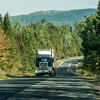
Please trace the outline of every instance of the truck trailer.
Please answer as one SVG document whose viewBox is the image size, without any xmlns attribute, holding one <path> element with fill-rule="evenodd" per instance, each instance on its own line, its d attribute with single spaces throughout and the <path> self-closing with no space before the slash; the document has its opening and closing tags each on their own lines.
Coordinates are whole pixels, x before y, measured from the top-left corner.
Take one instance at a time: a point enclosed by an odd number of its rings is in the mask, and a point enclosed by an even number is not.
<svg viewBox="0 0 100 100">
<path fill-rule="evenodd" d="M 55 75 L 56 62 L 56 58 L 55 53 L 53 49 L 39 49 L 37 50 L 36 51 L 36 57 L 35 64 L 36 62 L 35 75 L 38 76 L 48 74 L 48 75 L 53 76 Z"/>
</svg>

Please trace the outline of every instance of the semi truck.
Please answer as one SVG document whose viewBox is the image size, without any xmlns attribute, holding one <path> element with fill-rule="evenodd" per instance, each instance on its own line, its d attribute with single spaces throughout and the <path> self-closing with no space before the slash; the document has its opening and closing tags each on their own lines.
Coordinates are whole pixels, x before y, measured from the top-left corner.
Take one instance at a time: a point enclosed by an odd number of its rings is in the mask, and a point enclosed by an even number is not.
<svg viewBox="0 0 100 100">
<path fill-rule="evenodd" d="M 36 51 L 36 57 L 35 61 L 36 65 L 35 71 L 35 75 L 38 76 L 47 74 L 51 76 L 55 76 L 56 61 L 56 57 L 55 53 L 53 49 L 39 49 L 37 50 Z"/>
</svg>

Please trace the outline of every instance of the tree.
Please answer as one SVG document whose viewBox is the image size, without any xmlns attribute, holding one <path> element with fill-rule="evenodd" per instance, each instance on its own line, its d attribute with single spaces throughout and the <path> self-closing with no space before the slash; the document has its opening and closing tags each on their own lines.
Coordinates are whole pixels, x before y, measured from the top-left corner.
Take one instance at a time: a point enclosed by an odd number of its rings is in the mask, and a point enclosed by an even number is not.
<svg viewBox="0 0 100 100">
<path fill-rule="evenodd" d="M 45 22 L 46 24 L 46 19 L 42 19 L 41 22 L 44 27 Z"/>
<path fill-rule="evenodd" d="M 5 34 L 4 34 L 2 29 L 1 28 L 0 26 L 0 67 L 5 70 L 11 69 L 11 68 L 15 67 L 22 66 L 20 62 L 20 54 L 15 51 L 15 53 L 13 53 L 11 49 L 13 44 L 10 43 L 10 41 L 9 36 L 8 36 Z"/>
<path fill-rule="evenodd" d="M 2 23 L 2 17 L 0 13 L 0 23 Z"/>
<path fill-rule="evenodd" d="M 0 65 L 1 67 L 5 67 L 6 64 L 7 66 L 8 62 L 10 64 L 8 60 L 9 60 L 7 56 L 10 54 L 9 46 L 10 48 L 9 40 L 5 39 L 6 37 L 6 35 L 3 35 L 3 31 L 0 26 Z"/>
<path fill-rule="evenodd" d="M 23 31 L 22 26 L 20 21 L 17 17 L 17 20 L 15 22 L 15 26 L 14 24 L 13 29 L 15 37 L 16 39 L 16 36 L 20 35 L 21 37 L 22 35 L 22 29 Z"/>
<path fill-rule="evenodd" d="M 5 31 L 6 33 L 7 31 L 7 34 L 12 36 L 13 34 L 12 33 L 12 29 L 11 22 L 10 21 L 8 12 L 7 12 L 4 17 L 4 19 L 3 26 L 4 24 L 3 28 Z"/>
<path fill-rule="evenodd" d="M 76 21 L 74 24 L 75 28 L 75 31 L 73 32 L 77 33 L 81 38 L 82 36 L 82 34 L 81 34 L 84 29 L 86 25 L 85 21 L 81 21 L 81 22 Z"/>
<path fill-rule="evenodd" d="M 100 0 L 99 0 L 97 13 L 96 19 L 98 20 L 95 20 L 95 23 L 97 23 L 96 28 L 96 33 L 99 37 L 100 33 Z"/>
<path fill-rule="evenodd" d="M 2 16 L 0 13 L 0 27 L 3 27 Z"/>
</svg>

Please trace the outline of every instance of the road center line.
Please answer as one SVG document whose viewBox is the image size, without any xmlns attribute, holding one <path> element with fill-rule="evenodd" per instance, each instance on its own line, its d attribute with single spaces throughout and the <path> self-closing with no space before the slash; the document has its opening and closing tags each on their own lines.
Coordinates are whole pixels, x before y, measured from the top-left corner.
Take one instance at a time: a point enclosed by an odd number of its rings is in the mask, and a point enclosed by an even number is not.
<svg viewBox="0 0 100 100">
<path fill-rule="evenodd" d="M 71 66 L 71 62 L 68 66 L 69 68 Z"/>
</svg>

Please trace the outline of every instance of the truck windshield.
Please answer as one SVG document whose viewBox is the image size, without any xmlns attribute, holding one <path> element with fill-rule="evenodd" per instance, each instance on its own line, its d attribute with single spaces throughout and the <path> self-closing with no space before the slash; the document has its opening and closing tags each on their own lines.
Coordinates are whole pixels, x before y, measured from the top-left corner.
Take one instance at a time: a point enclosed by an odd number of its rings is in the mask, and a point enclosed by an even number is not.
<svg viewBox="0 0 100 100">
<path fill-rule="evenodd" d="M 45 63 L 43 62 L 48 62 L 48 66 L 51 66 L 51 62 L 52 64 L 51 60 L 52 62 L 51 58 L 47 57 L 40 57 L 38 58 L 37 59 L 36 66 L 39 67 L 39 63 L 41 62 Z"/>
<path fill-rule="evenodd" d="M 49 58 L 37 58 L 37 62 L 50 62 L 52 60 Z"/>
</svg>

